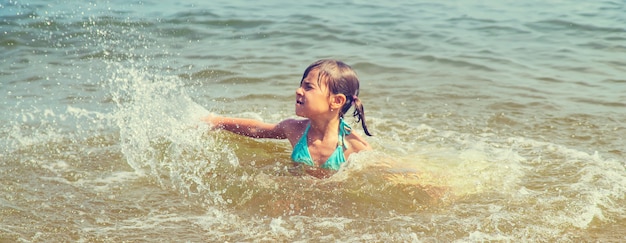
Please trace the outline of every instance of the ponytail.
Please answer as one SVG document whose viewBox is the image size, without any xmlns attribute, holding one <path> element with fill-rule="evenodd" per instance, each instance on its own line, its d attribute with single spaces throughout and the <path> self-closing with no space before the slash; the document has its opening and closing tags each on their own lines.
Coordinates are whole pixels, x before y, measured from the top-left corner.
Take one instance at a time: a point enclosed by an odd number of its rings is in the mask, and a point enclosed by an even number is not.
<svg viewBox="0 0 626 243">
<path fill-rule="evenodd" d="M 365 116 L 364 112 L 364 108 L 360 99 L 355 95 L 353 97 L 352 95 L 352 100 L 350 105 L 354 105 L 354 110 L 353 115 L 356 119 L 357 117 L 357 122 L 361 122 L 362 127 L 366 135 L 371 136 L 373 136 L 369 131 L 366 124 Z"/>
</svg>

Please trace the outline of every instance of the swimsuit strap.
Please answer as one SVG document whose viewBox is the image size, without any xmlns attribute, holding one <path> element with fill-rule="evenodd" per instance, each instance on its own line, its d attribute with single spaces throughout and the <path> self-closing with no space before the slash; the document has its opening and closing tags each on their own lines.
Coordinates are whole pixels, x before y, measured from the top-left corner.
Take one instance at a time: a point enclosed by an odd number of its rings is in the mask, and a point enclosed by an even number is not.
<svg viewBox="0 0 626 243">
<path fill-rule="evenodd" d="M 344 150 L 348 148 L 347 147 L 345 144 L 344 140 L 345 136 L 350 134 L 351 130 L 351 128 L 348 124 L 344 122 L 343 118 L 341 118 L 340 121 L 339 130 L 338 147 L 342 147 Z"/>
</svg>

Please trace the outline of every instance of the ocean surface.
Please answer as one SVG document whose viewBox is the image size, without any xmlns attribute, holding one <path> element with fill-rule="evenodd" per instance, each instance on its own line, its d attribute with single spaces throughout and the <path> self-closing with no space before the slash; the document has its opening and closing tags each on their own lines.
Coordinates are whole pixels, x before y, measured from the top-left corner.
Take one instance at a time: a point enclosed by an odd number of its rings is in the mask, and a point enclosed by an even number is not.
<svg viewBox="0 0 626 243">
<path fill-rule="evenodd" d="M 281 0 L 256 1 L 58 0 L 0 0 L 0 237 L 0 242 L 495 242 L 626 242 L 626 2 L 622 0 L 575 1 L 571 0 L 537 1 L 371 1 L 353 0 L 300 2 Z M 320 58 L 337 58 L 352 66 L 360 76 L 362 101 L 372 137 L 366 137 L 375 150 L 356 154 L 336 175 L 324 180 L 289 174 L 291 148 L 287 141 L 250 139 L 200 126 L 197 119 L 210 113 L 275 122 L 294 117 L 295 93 L 305 67 Z M 347 118 L 357 133 L 364 134 L 354 118 Z"/>
</svg>

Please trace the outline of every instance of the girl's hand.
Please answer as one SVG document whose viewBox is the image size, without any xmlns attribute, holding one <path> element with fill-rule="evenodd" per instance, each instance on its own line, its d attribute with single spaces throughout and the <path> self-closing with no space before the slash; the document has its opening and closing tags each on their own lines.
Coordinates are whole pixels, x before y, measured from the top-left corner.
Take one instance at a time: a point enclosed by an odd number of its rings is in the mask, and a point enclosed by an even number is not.
<svg viewBox="0 0 626 243">
<path fill-rule="evenodd" d="M 213 123 L 214 117 L 215 117 L 213 113 L 210 113 L 210 114 L 206 116 L 201 118 L 200 120 L 204 123 L 210 126 L 211 127 L 215 126 L 214 125 L 214 121 Z"/>
<path fill-rule="evenodd" d="M 208 113 L 210 114 L 206 116 L 199 119 L 203 124 L 208 126 L 210 130 L 214 130 L 219 128 L 219 118 L 222 118 L 212 113 Z"/>
<path fill-rule="evenodd" d="M 213 130 L 217 129 L 215 122 L 215 121 L 217 117 L 212 113 L 209 114 L 209 115 L 199 118 L 198 120 L 192 127 L 196 129 L 202 128 L 208 130 Z"/>
</svg>

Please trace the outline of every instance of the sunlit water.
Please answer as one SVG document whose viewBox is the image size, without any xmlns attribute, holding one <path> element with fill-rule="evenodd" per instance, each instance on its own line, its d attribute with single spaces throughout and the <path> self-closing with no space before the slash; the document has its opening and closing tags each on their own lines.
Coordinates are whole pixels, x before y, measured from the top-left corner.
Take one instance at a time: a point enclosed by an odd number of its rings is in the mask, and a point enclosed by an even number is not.
<svg viewBox="0 0 626 243">
<path fill-rule="evenodd" d="M 101 242 L 140 241 L 313 241 L 383 242 L 518 241 L 574 242 L 626 240 L 626 180 L 624 136 L 626 129 L 626 3 L 622 1 L 517 1 L 445 3 L 418 1 L 372 3 L 367 1 L 319 1 L 305 4 L 279 0 L 254 3 L 242 1 L 0 1 L 0 108 L 4 111 L 0 117 L 0 184 L 0 242 L 72 241 Z M 325 181 L 289 173 L 291 148 L 286 141 L 248 139 L 224 132 L 209 131 L 197 118 L 212 113 L 276 122 L 294 116 L 295 91 L 305 67 L 319 58 L 337 58 L 353 66 L 360 76 L 367 121 L 375 136 L 366 138 L 376 150 L 357 154 L 335 175 Z M 348 118 L 357 132 L 362 132 L 353 118 Z"/>
</svg>

